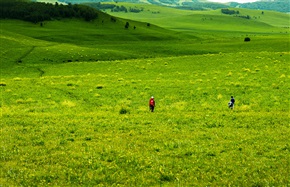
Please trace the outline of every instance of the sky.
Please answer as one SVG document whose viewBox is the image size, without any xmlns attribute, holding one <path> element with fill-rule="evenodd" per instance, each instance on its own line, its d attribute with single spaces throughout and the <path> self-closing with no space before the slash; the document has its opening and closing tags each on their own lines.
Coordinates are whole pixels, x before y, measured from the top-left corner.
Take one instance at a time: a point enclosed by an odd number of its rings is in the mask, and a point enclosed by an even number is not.
<svg viewBox="0 0 290 187">
<path fill-rule="evenodd" d="M 222 3 L 231 2 L 246 3 L 253 2 L 257 1 L 258 0 L 209 0 L 207 1 L 216 2 Z"/>
</svg>

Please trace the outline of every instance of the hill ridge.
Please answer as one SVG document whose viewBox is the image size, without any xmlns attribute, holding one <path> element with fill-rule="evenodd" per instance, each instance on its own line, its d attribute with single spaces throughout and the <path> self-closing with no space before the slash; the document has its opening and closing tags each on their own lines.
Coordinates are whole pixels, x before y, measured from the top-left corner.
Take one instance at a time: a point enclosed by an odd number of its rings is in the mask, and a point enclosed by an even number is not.
<svg viewBox="0 0 290 187">
<path fill-rule="evenodd" d="M 233 1 L 229 3 L 217 3 L 208 1 L 192 0 L 194 1 L 174 0 L 122 0 L 117 2 L 139 3 L 153 4 L 156 5 L 173 7 L 194 10 L 205 10 L 210 9 L 231 8 L 245 8 L 259 10 L 271 10 L 281 12 L 290 12 L 290 5 L 288 1 L 286 0 L 278 0 L 264 1 L 260 1 L 248 3 L 238 3 Z M 85 3 L 94 2 L 92 3 L 101 2 L 116 2 L 113 0 L 105 0 L 107 1 L 99 0 L 84 0 L 86 1 L 80 0 L 58 0 L 59 2 L 68 3 Z"/>
</svg>

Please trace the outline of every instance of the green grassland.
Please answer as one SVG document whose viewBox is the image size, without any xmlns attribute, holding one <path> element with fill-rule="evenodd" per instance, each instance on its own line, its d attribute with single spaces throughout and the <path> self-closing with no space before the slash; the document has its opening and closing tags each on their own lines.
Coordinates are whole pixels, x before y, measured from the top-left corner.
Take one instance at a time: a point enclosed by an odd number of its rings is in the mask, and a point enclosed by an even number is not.
<svg viewBox="0 0 290 187">
<path fill-rule="evenodd" d="M 182 10 L 178 9 L 159 6 L 150 5 L 142 4 L 132 4 L 119 2 L 115 4 L 119 6 L 124 6 L 127 8 L 144 9 L 140 13 L 124 12 L 112 12 L 109 10 L 105 11 L 111 15 L 115 15 L 119 17 L 137 20 L 142 21 L 147 21 L 149 20 L 153 23 L 161 26 L 167 28 L 176 28 L 176 23 L 182 24 L 187 23 L 187 29 L 191 29 L 204 30 L 203 25 L 215 23 L 221 26 L 216 28 L 214 24 L 211 28 L 211 30 L 225 30 L 243 31 L 243 29 L 240 30 L 239 25 L 243 28 L 246 20 L 243 21 L 243 18 L 236 17 L 235 15 L 228 15 L 222 14 L 220 8 L 219 10 L 203 11 L 198 11 Z M 253 23 L 257 23 L 256 28 L 260 28 L 260 22 L 267 24 L 269 26 L 285 27 L 289 27 L 289 22 L 285 21 L 290 18 L 288 14 L 271 11 L 254 10 L 244 9 L 230 8 L 230 10 L 238 10 L 239 12 L 238 16 L 245 16 L 249 15 L 251 17 L 251 21 L 247 20 L 247 25 L 250 26 L 247 31 L 255 30 L 255 27 Z M 235 22 L 235 26 L 225 27 L 226 22 L 232 23 Z M 187 19 L 188 15 L 193 19 Z M 220 20 L 223 18 L 225 20 Z M 248 25 L 250 23 L 253 25 Z M 262 27 L 261 29 L 266 29 Z M 165 22 L 163 21 L 168 20 Z"/>
<path fill-rule="evenodd" d="M 288 186 L 290 182 L 289 151 L 289 58 L 289 15 L 272 12 L 271 18 L 262 21 L 245 19 L 222 15 L 218 11 L 200 12 L 190 12 L 163 8 L 161 13 L 142 18 L 140 14 L 113 14 L 127 19 L 117 18 L 116 22 L 111 22 L 111 16 L 103 15 L 93 22 L 85 22 L 75 19 L 44 22 L 43 28 L 39 25 L 15 20 L 0 20 L 1 62 L 1 75 L 0 86 L 1 92 L 0 169 L 0 186 Z M 149 112 L 148 101 L 153 94 L 156 100 L 156 109 L 154 113 Z M 234 110 L 228 109 L 227 104 L 232 94 L 236 97 L 236 104 Z M 162 16 L 164 10 L 174 10 L 171 21 L 167 21 L 169 14 Z M 251 42 L 243 42 L 246 36 L 251 38 Z M 123 28 L 126 22 L 130 23 L 129 29 Z M 189 22 L 195 18 L 193 27 Z"/>
</svg>

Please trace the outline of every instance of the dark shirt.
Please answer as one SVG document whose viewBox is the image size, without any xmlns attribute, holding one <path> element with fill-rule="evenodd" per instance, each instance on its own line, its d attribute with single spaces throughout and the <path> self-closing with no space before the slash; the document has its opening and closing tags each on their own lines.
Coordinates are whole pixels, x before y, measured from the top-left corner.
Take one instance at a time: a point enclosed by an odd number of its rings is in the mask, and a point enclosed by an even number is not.
<svg viewBox="0 0 290 187">
<path fill-rule="evenodd" d="M 231 103 L 234 104 L 235 103 L 235 99 L 233 98 L 231 98 Z"/>
</svg>

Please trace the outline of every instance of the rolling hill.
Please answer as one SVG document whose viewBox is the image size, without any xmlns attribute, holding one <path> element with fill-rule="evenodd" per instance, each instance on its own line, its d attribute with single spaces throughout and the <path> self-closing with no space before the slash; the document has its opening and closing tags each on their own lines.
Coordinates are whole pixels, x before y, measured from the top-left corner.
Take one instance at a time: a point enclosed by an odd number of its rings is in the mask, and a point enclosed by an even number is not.
<svg viewBox="0 0 290 187">
<path fill-rule="evenodd" d="M 287 186 L 289 182 L 289 78 L 289 15 L 276 12 L 235 8 L 230 10 L 240 13 L 231 15 L 223 14 L 221 10 L 199 11 L 190 11 L 143 4 L 113 3 L 129 9 L 143 10 L 139 12 L 98 12 L 96 19 L 85 21 L 84 17 L 75 16 L 70 18 L 55 16 L 40 22 L 32 22 L 15 19 L 0 19 L 0 143 L 0 186 L 176 186 Z M 152 95 L 156 98 L 156 107 L 154 112 L 148 112 L 148 100 Z M 234 109 L 228 109 L 228 102 L 232 95 L 236 100 Z"/>
<path fill-rule="evenodd" d="M 66 19 L 50 21 L 36 24 L 17 20 L 0 20 L 1 24 L 1 66 L 4 67 L 17 63 L 26 64 L 41 63 L 59 63 L 75 61 L 89 61 L 110 60 L 153 57 L 160 56 L 173 56 L 227 52 L 235 51 L 234 46 L 239 46 L 240 51 L 268 51 L 270 46 L 265 43 L 273 43 L 270 48 L 274 48 L 274 50 L 286 50 L 289 45 L 285 40 L 289 35 L 288 14 L 266 11 L 261 15 L 261 11 L 242 9 L 238 9 L 241 15 L 250 15 L 252 19 L 246 19 L 231 15 L 222 14 L 220 10 L 204 11 L 189 11 L 151 5 L 137 4 L 119 3 L 117 4 L 128 8 L 132 7 L 144 10 L 138 13 L 110 12 L 104 13 L 100 12 L 98 17 L 95 21 L 86 22 L 79 19 Z M 249 45 L 245 46 L 243 41 L 246 36 L 252 37 L 253 42 Z M 124 27 L 128 23 L 128 29 Z"/>
<path fill-rule="evenodd" d="M 236 22 L 236 26 L 230 28 L 233 30 L 239 31 L 239 24 L 241 27 L 248 26 L 249 30 L 251 28 L 260 27 L 262 23 L 268 24 L 268 28 L 272 27 L 279 27 L 277 28 L 285 27 L 289 27 L 289 16 L 288 14 L 271 11 L 252 10 L 240 8 L 232 8 L 229 10 L 235 10 L 239 11 L 239 14 L 232 15 L 222 14 L 220 9 L 217 10 L 199 11 L 182 10 L 160 6 L 139 4 L 122 3 L 118 3 L 110 3 L 116 6 L 123 6 L 128 9 L 132 9 L 143 10 L 137 13 L 133 12 L 115 11 L 110 10 L 112 9 L 102 9 L 109 14 L 119 16 L 125 18 L 130 18 L 136 20 L 145 21 L 152 20 L 154 24 L 160 22 L 163 27 L 168 27 L 172 23 L 171 25 L 182 24 L 184 23 L 191 27 L 196 27 L 195 24 L 206 25 L 210 25 L 211 23 L 215 23 L 219 25 L 221 29 L 225 29 L 226 22 L 232 23 Z M 182 16 L 195 16 L 198 18 L 192 21 L 188 20 L 183 20 Z M 90 4 L 86 4 L 96 8 L 98 4 L 92 3 Z M 223 18 L 229 20 L 213 20 L 217 17 Z M 242 20 L 243 16 L 249 16 L 250 19 L 247 20 L 243 19 Z M 213 30 L 219 28 L 214 26 L 210 26 Z M 170 20 L 169 23 L 164 23 L 163 20 Z M 180 19 L 176 21 L 171 21 L 172 17 L 174 19 Z M 204 27 L 197 27 L 202 30 Z M 213 22 L 208 23 L 209 20 Z M 159 20 L 164 19 L 161 21 Z"/>
<path fill-rule="evenodd" d="M 145 23 L 117 18 L 101 12 L 98 12 L 98 18 L 93 21 L 85 21 L 79 18 L 57 19 L 50 21 L 45 21 L 37 23 L 33 23 L 19 20 L 1 19 L 1 33 L 0 37 L 1 47 L 1 67 L 4 68 L 16 65 L 51 63 L 59 63 L 75 61 L 87 61 L 112 60 L 130 58 L 137 58 L 139 55 L 144 57 L 151 54 L 141 52 L 142 50 L 136 51 L 135 43 L 144 40 L 150 42 L 178 40 L 180 36 L 176 36 L 176 32 Z M 143 50 L 148 51 L 148 45 L 144 43 L 145 47 Z M 127 23 L 129 28 L 124 28 Z M 135 53 L 132 53 L 132 48 Z"/>
<path fill-rule="evenodd" d="M 210 9 L 231 8 L 243 8 L 259 10 L 271 10 L 281 12 L 286 12 L 284 13 L 290 12 L 290 5 L 288 0 L 278 0 L 264 1 L 260 1 L 249 3 L 236 3 L 234 0 L 230 3 L 225 3 L 225 4 L 199 0 L 123 0 L 119 1 L 116 2 L 120 2 L 137 3 L 150 4 L 173 7 L 177 8 L 193 10 L 206 10 Z M 94 3 L 99 2 L 115 2 L 117 1 L 109 0 L 59 0 L 59 2 L 70 3 L 86 3 L 90 2 Z"/>
</svg>

